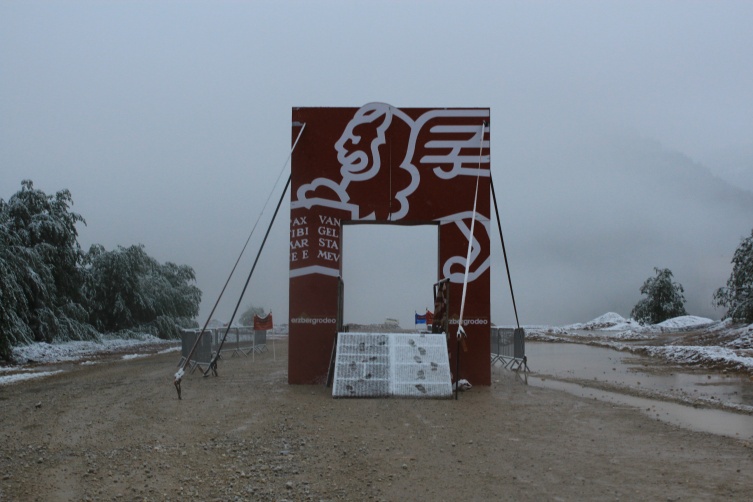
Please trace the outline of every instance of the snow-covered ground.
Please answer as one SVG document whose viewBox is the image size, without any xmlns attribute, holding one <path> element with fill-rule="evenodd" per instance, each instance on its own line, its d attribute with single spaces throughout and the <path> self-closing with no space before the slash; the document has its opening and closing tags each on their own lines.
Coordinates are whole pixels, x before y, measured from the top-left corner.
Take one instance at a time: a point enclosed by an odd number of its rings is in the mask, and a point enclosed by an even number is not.
<svg viewBox="0 0 753 502">
<path fill-rule="evenodd" d="M 100 341 L 74 341 L 51 344 L 45 342 L 15 347 L 13 351 L 14 359 L 22 363 L 46 363 L 72 361 L 77 361 L 101 354 L 126 351 L 131 348 L 135 349 L 148 345 L 174 345 L 176 341 L 168 341 L 157 338 L 152 335 L 145 334 L 137 339 L 121 339 L 104 336 Z"/>
<path fill-rule="evenodd" d="M 674 318 L 655 325 L 641 325 L 632 319 L 626 319 L 615 313 L 609 312 L 590 321 L 561 327 L 534 326 L 526 327 L 526 338 L 535 341 L 582 343 L 592 343 L 630 351 L 643 353 L 661 358 L 674 363 L 700 365 L 711 367 L 718 367 L 753 372 L 753 325 L 732 324 L 729 320 L 719 321 L 701 317 L 688 315 Z M 693 340 L 704 342 L 690 345 L 682 337 L 674 338 L 665 343 L 657 343 L 662 336 L 669 334 L 691 333 L 695 336 Z"/>
<path fill-rule="evenodd" d="M 97 364 L 97 359 L 104 355 L 119 354 L 120 359 L 126 360 L 138 357 L 147 357 L 142 351 L 147 347 L 154 347 L 156 353 L 179 351 L 180 347 L 175 340 L 169 341 L 163 340 L 151 335 L 146 334 L 136 339 L 121 339 L 103 336 L 100 341 L 73 341 L 53 344 L 45 343 L 37 343 L 15 347 L 13 351 L 13 357 L 20 365 L 0 367 L 0 385 L 13 383 L 24 380 L 52 375 L 60 372 L 60 370 L 49 371 L 29 366 L 33 363 L 44 364 L 67 362 L 75 362 L 82 365 Z"/>
<path fill-rule="evenodd" d="M 658 324 L 652 325 L 641 325 L 636 321 L 632 319 L 626 319 L 619 315 L 613 312 L 609 312 L 590 321 L 566 326 L 563 328 L 571 330 L 599 330 L 619 332 L 622 337 L 629 336 L 629 332 L 636 333 L 660 333 L 675 330 L 685 330 L 693 328 L 698 328 L 711 325 L 716 322 L 711 319 L 688 315 L 678 317 L 670 319 Z"/>
<path fill-rule="evenodd" d="M 643 353 L 662 358 L 670 362 L 737 369 L 753 373 L 753 325 L 736 325 L 727 320 L 720 321 L 694 316 L 683 316 L 671 319 L 655 325 L 644 326 L 631 319 L 626 319 L 615 313 L 609 312 L 590 321 L 561 327 L 547 326 L 526 326 L 526 339 L 533 341 L 580 343 L 594 343 L 619 349 Z M 19 362 L 19 366 L 0 367 L 0 385 L 51 375 L 57 372 L 28 367 L 31 363 L 44 364 L 66 362 L 74 362 L 84 365 L 97 363 L 97 359 L 105 355 L 117 354 L 124 360 L 146 356 L 143 349 L 148 346 L 157 346 L 156 353 L 179 351 L 181 347 L 174 341 L 165 341 L 150 335 L 144 335 L 138 339 L 119 339 L 103 336 L 100 341 L 76 341 L 52 344 L 38 343 L 13 348 L 14 359 Z M 689 331 L 699 335 L 704 344 L 684 345 L 682 341 L 675 340 L 666 344 L 643 344 L 657 340 L 663 335 Z"/>
</svg>

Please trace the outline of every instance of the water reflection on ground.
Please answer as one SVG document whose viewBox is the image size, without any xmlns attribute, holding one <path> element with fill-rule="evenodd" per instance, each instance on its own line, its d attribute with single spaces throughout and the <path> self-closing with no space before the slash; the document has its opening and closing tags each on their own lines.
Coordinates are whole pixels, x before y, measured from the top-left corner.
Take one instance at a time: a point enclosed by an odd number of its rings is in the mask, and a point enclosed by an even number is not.
<svg viewBox="0 0 753 502">
<path fill-rule="evenodd" d="M 717 403 L 722 407 L 753 411 L 753 384 L 747 376 L 708 370 L 670 368 L 656 360 L 610 349 L 579 344 L 528 342 L 525 347 L 531 373 L 527 382 L 532 385 L 567 391 L 574 394 L 637 407 L 652 417 L 692 429 L 753 440 L 753 418 L 750 414 L 706 408 L 707 405 Z M 671 400 L 678 400 L 686 404 L 680 404 Z"/>
</svg>

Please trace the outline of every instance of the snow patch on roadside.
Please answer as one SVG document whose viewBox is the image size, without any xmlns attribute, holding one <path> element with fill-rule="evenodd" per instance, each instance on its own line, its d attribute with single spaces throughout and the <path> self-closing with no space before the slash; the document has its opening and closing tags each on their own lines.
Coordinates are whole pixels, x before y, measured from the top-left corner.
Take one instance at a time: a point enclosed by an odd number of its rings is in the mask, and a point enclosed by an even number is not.
<svg viewBox="0 0 753 502">
<path fill-rule="evenodd" d="M 13 348 L 13 358 L 20 364 L 0 367 L 0 385 L 10 384 L 22 381 L 56 374 L 63 370 L 40 372 L 25 366 L 31 363 L 39 363 L 44 364 L 64 362 L 77 362 L 81 365 L 94 365 L 100 362 L 89 358 L 111 353 L 137 351 L 140 347 L 154 345 L 171 345 L 155 353 L 161 354 L 180 351 L 180 346 L 176 344 L 177 340 L 164 340 L 148 334 L 144 334 L 138 338 L 120 339 L 105 335 L 101 337 L 100 341 L 72 341 L 57 343 L 51 343 L 40 342 Z M 129 353 L 122 355 L 121 360 L 128 360 L 145 357 L 153 354 L 150 348 L 150 353 Z"/>
<path fill-rule="evenodd" d="M 123 355 L 121 359 L 126 360 L 130 360 L 142 358 L 146 357 L 150 354 L 125 354 L 127 355 Z"/>
<path fill-rule="evenodd" d="M 734 350 L 723 347 L 715 346 L 646 346 L 644 347 L 637 347 L 634 349 L 643 351 L 650 355 L 660 357 L 671 362 L 683 364 L 700 364 L 706 366 L 721 366 L 726 368 L 749 371 L 753 369 L 753 357 L 740 356 Z"/>
<path fill-rule="evenodd" d="M 0 377 L 0 385 L 5 385 L 15 383 L 22 381 L 44 377 L 56 374 L 62 372 L 62 370 L 55 370 L 57 371 L 37 372 L 23 372 L 4 376 Z"/>
<path fill-rule="evenodd" d="M 618 314 L 613 312 L 608 312 L 592 320 L 585 323 L 578 323 L 566 326 L 565 329 L 576 330 L 618 330 L 625 329 L 637 323 L 631 319 L 627 320 Z"/>
<path fill-rule="evenodd" d="M 685 329 L 711 325 L 715 322 L 711 319 L 696 316 L 686 315 L 664 321 L 655 325 L 661 328 L 678 329 Z"/>
<path fill-rule="evenodd" d="M 703 317 L 687 315 L 678 317 L 653 325 L 641 325 L 632 319 L 624 319 L 618 314 L 609 312 L 585 323 L 578 323 L 562 327 L 536 326 L 526 327 L 526 339 L 533 341 L 568 343 L 585 343 L 642 353 L 658 357 L 673 363 L 723 368 L 753 372 L 753 324 L 743 326 L 733 323 L 729 320 L 717 321 Z M 638 346 L 629 342 L 653 340 L 667 333 L 680 333 L 684 331 L 695 331 L 706 335 L 707 345 L 686 345 Z"/>
<path fill-rule="evenodd" d="M 26 364 L 31 362 L 40 363 L 47 363 L 73 361 L 77 361 L 94 355 L 107 353 L 150 344 L 157 344 L 174 343 L 174 341 L 167 341 L 145 333 L 140 339 L 120 339 L 103 336 L 100 341 L 72 341 L 53 344 L 42 342 L 19 346 L 13 348 L 13 358 L 21 364 Z"/>
<path fill-rule="evenodd" d="M 612 311 L 605 314 L 585 323 L 578 323 L 566 326 L 565 329 L 576 330 L 631 331 L 638 333 L 655 332 L 661 332 L 667 330 L 696 328 L 715 324 L 714 320 L 702 317 L 689 315 L 681 316 L 664 321 L 654 325 L 642 325 L 633 319 L 626 319 Z"/>
<path fill-rule="evenodd" d="M 749 349 L 753 350 L 753 324 L 736 328 L 732 328 L 728 330 L 728 334 L 733 338 L 722 345 L 734 349 Z"/>
</svg>

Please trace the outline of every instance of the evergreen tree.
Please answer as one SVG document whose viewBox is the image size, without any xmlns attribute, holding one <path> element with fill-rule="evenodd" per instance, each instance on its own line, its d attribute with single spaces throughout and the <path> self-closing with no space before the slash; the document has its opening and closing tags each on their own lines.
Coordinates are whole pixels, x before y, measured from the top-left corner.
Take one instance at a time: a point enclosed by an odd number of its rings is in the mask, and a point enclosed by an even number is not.
<svg viewBox="0 0 753 502">
<path fill-rule="evenodd" d="M 725 287 L 719 288 L 714 295 L 714 305 L 727 308 L 726 317 L 738 322 L 744 322 L 753 323 L 753 229 L 751 235 L 743 240 L 735 252 L 732 259 L 733 269 Z"/>
<path fill-rule="evenodd" d="M 633 318 L 642 324 L 654 324 L 662 322 L 670 318 L 687 315 L 684 305 L 685 299 L 683 294 L 684 290 L 680 284 L 672 281 L 673 275 L 669 269 L 654 268 L 657 275 L 646 280 L 640 289 L 641 294 L 646 295 L 646 298 L 642 298 L 635 306 L 631 314 Z"/>
</svg>

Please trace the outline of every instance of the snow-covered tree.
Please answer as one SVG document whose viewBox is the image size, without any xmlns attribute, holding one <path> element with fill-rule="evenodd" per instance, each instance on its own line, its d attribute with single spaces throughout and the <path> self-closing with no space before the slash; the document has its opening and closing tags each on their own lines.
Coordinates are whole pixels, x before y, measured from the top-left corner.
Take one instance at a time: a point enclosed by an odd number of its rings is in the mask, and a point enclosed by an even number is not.
<svg viewBox="0 0 753 502">
<path fill-rule="evenodd" d="M 264 317 L 264 308 L 257 306 L 251 303 L 248 308 L 242 313 L 239 319 L 240 326 L 254 326 L 254 315 L 258 315 L 260 317 Z"/>
<path fill-rule="evenodd" d="M 81 216 L 70 211 L 72 200 L 70 192 L 63 190 L 52 196 L 34 188 L 32 181 L 24 180 L 20 191 L 13 195 L 7 202 L 0 200 L 0 357 L 9 358 L 11 346 L 32 341 L 52 341 L 58 339 L 90 339 L 98 337 L 96 331 L 88 324 L 86 310 L 82 303 L 81 287 L 83 282 L 80 266 L 83 256 L 77 241 L 76 223 L 85 222 Z"/>
<path fill-rule="evenodd" d="M 656 276 L 648 278 L 641 287 L 640 292 L 647 297 L 642 299 L 634 306 L 631 316 L 642 324 L 655 324 L 677 316 L 687 315 L 684 305 L 685 301 L 683 288 L 681 284 L 672 281 L 673 275 L 669 269 L 663 269 L 655 268 Z"/>
<path fill-rule="evenodd" d="M 47 286 L 52 280 L 37 254 L 21 245 L 18 238 L 8 230 L 8 226 L 0 220 L 0 357 L 7 359 L 10 355 L 12 346 L 23 343 L 31 343 L 34 339 L 34 334 L 29 326 L 29 322 L 33 311 L 32 300 L 40 295 L 44 295 L 47 291 Z M 2 205 L 4 202 L 0 200 L 0 219 L 4 213 Z M 42 270 L 42 275 L 34 272 L 35 267 Z"/>
<path fill-rule="evenodd" d="M 0 359 L 10 359 L 13 345 L 42 341 L 96 339 L 101 331 L 133 330 L 150 332 L 163 337 L 177 336 L 179 327 L 194 326 L 201 295 L 200 290 L 194 285 L 195 275 L 191 267 L 170 263 L 160 264 L 145 253 L 142 246 L 134 246 L 107 253 L 101 246 L 94 245 L 88 254 L 83 253 L 78 242 L 77 223 L 85 223 L 83 218 L 69 209 L 73 203 L 70 192 L 65 189 L 51 196 L 35 188 L 30 180 L 24 180 L 20 190 L 7 201 L 0 199 Z"/>
<path fill-rule="evenodd" d="M 108 252 L 101 245 L 93 245 L 86 258 L 88 272 L 86 290 L 89 302 L 91 319 L 97 329 L 103 332 L 117 332 L 125 330 L 136 330 L 149 332 L 166 339 L 177 336 L 179 327 L 194 326 L 194 319 L 198 314 L 201 292 L 193 283 L 196 275 L 191 267 L 168 262 L 161 264 L 145 252 L 143 245 L 134 245 L 127 248 L 121 247 Z"/>
<path fill-rule="evenodd" d="M 726 317 L 738 322 L 746 322 L 753 323 L 753 229 L 751 235 L 743 240 L 735 252 L 732 259 L 733 269 L 725 287 L 719 288 L 714 295 L 714 301 L 715 305 L 727 308 Z"/>
<path fill-rule="evenodd" d="M 46 264 L 50 266 L 57 294 L 73 300 L 79 300 L 83 279 L 79 269 L 83 257 L 83 253 L 77 240 L 78 236 L 76 224 L 86 222 L 81 215 L 70 211 L 73 201 L 69 190 L 62 190 L 53 195 L 47 195 L 42 190 L 34 189 L 32 180 L 23 180 L 22 189 L 12 196 L 7 203 L 5 221 L 9 232 L 15 234 L 23 246 L 35 249 Z"/>
</svg>

